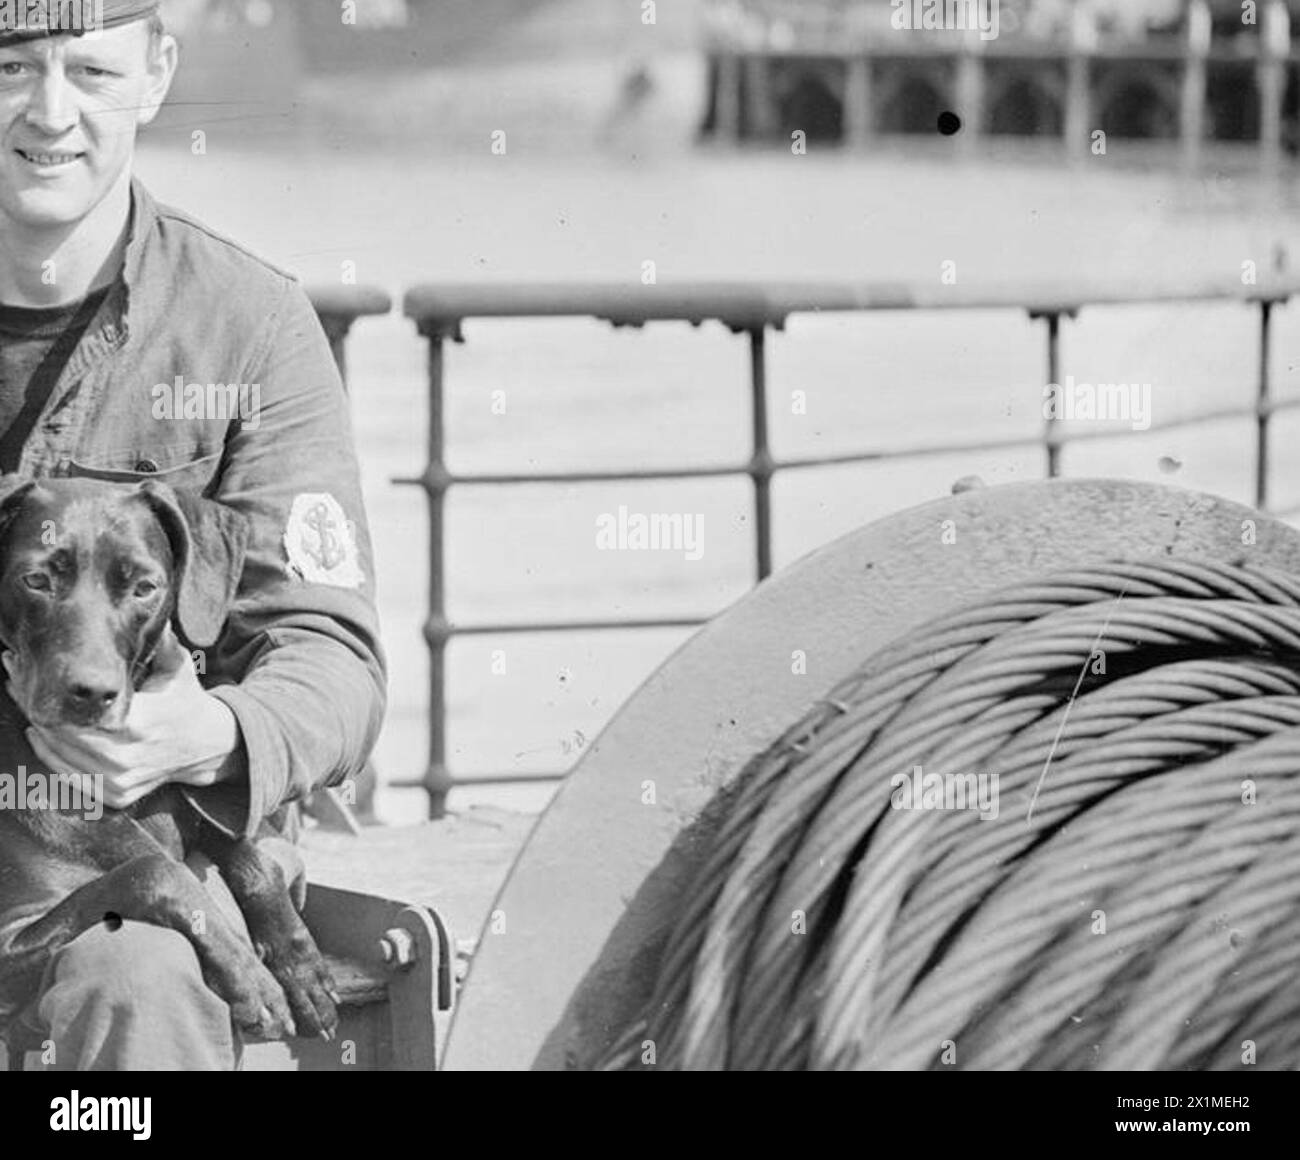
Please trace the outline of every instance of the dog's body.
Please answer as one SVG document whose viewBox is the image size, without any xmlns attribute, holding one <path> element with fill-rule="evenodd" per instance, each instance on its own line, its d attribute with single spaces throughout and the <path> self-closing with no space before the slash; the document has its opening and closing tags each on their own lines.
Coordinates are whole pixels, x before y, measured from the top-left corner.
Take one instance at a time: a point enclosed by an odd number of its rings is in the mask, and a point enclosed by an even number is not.
<svg viewBox="0 0 1300 1160">
<path fill-rule="evenodd" d="M 332 1034 L 337 1019 L 328 969 L 292 902 L 285 874 L 252 840 L 230 835 L 204 819 L 191 791 L 170 784 L 121 811 L 107 810 L 95 821 L 78 812 L 50 808 L 0 809 L 0 1012 L 16 1010 L 33 997 L 53 953 L 98 923 L 134 920 L 171 928 L 191 940 L 210 987 L 228 1003 L 238 1026 L 259 1035 Z M 174 632 L 194 646 L 216 642 L 237 580 L 240 562 L 214 551 L 203 535 L 201 501 L 181 503 L 169 489 L 152 483 L 133 487 L 82 480 L 24 482 L 0 494 L 0 629 L 15 711 L 6 704 L 0 726 L 1 773 L 40 766 L 25 737 L 26 725 L 114 728 L 126 717 L 133 692 L 148 678 L 184 659 Z M 183 859 L 198 850 L 215 862 L 245 917 L 256 953 L 223 915 Z"/>
</svg>

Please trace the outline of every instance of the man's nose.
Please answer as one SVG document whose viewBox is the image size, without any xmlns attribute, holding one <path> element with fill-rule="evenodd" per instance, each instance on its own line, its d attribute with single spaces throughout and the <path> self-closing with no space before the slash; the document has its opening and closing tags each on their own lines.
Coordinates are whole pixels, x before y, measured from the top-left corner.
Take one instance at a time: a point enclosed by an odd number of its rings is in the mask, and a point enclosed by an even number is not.
<svg viewBox="0 0 1300 1160">
<path fill-rule="evenodd" d="M 52 136 L 62 135 L 77 124 L 78 114 L 65 77 L 60 69 L 48 69 L 34 88 L 25 113 L 25 121 L 47 135 Z"/>
</svg>

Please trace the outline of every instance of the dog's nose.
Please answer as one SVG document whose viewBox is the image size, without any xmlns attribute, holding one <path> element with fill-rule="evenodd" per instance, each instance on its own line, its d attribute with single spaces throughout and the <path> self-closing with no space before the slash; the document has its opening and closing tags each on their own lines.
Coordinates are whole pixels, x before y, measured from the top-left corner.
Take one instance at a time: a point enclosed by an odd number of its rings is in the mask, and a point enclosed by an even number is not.
<svg viewBox="0 0 1300 1160">
<path fill-rule="evenodd" d="M 101 712 L 109 708 L 117 698 L 120 691 L 117 685 L 106 679 L 98 679 L 90 675 L 84 675 L 69 684 L 67 694 L 70 701 L 80 709 Z"/>
</svg>

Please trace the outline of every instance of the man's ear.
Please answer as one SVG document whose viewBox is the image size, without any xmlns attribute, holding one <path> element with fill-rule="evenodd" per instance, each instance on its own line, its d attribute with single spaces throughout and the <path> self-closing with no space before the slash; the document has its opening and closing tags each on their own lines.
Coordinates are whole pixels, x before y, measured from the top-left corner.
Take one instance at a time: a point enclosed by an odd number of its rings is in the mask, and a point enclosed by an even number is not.
<svg viewBox="0 0 1300 1160">
<path fill-rule="evenodd" d="M 179 49 L 177 41 L 169 34 L 164 33 L 156 45 L 151 42 L 145 49 L 149 55 L 147 67 L 147 84 L 135 112 L 137 126 L 145 126 L 152 123 L 166 98 L 176 71 L 179 59 Z"/>
<path fill-rule="evenodd" d="M 13 474 L 0 477 L 0 542 L 6 536 L 12 523 L 36 485 L 36 481 Z"/>
<path fill-rule="evenodd" d="M 248 519 L 228 507 L 183 491 L 179 492 L 157 481 L 146 481 L 138 485 L 137 492 L 150 507 L 167 536 L 173 556 L 176 592 L 174 616 L 182 641 L 193 647 L 209 647 L 217 642 L 238 589 L 249 533 Z"/>
</svg>

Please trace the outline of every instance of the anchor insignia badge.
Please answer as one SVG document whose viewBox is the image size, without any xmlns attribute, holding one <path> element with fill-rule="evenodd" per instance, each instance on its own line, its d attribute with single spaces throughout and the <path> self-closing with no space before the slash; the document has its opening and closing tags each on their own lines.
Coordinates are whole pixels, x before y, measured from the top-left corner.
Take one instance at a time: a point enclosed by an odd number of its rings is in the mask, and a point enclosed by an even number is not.
<svg viewBox="0 0 1300 1160">
<path fill-rule="evenodd" d="M 353 588 L 361 585 L 364 579 L 359 565 L 353 525 L 346 517 L 339 502 L 330 493 L 301 493 L 294 498 L 284 537 L 289 573 L 307 582 Z"/>
</svg>

